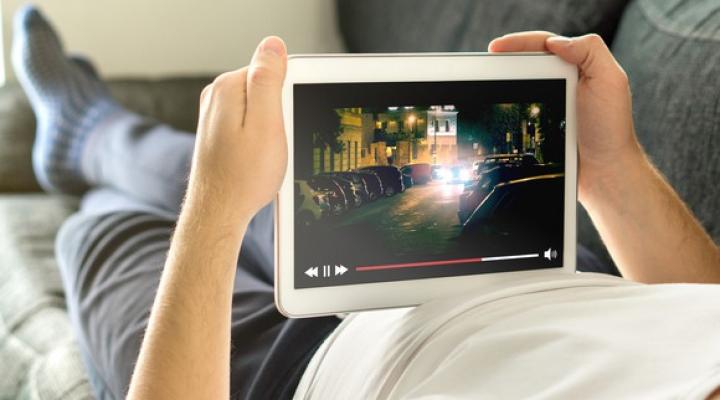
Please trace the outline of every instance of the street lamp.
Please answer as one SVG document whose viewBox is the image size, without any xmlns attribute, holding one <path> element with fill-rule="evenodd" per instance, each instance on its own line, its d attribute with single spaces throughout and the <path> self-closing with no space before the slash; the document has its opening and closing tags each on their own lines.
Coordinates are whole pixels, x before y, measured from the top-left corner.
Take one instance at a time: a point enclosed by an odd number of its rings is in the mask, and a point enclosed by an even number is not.
<svg viewBox="0 0 720 400">
<path fill-rule="evenodd" d="M 416 121 L 416 117 L 414 114 L 410 114 L 412 115 L 409 115 L 407 120 L 408 122 L 408 124 L 412 132 L 412 129 Z"/>
<path fill-rule="evenodd" d="M 530 109 L 530 115 L 534 117 L 538 115 L 540 113 L 540 109 L 537 105 L 533 105 Z"/>
</svg>

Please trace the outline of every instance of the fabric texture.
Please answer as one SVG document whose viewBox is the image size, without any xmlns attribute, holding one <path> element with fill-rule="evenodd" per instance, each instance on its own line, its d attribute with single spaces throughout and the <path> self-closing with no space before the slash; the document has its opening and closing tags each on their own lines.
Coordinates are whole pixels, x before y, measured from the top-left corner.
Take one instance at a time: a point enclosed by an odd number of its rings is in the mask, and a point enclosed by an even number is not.
<svg viewBox="0 0 720 400">
<path fill-rule="evenodd" d="M 411 52 L 486 51 L 489 40 L 507 33 L 526 30 L 546 30 L 568 35 L 575 35 L 593 32 L 600 34 L 610 43 L 617 23 L 628 0 L 581 1 L 575 0 L 505 0 L 501 2 L 468 0 L 396 0 L 392 1 L 378 0 L 337 0 L 340 24 L 347 47 L 351 52 Z"/>
<path fill-rule="evenodd" d="M 720 315 L 720 288 L 716 285 L 641 285 L 606 275 L 547 272 L 531 277 L 518 275 L 480 285 L 474 290 L 429 302 L 412 309 L 383 310 L 356 314 L 347 317 L 316 353 L 296 393 L 296 399 L 420 399 L 441 398 L 464 399 L 680 399 L 703 400 L 720 385 L 720 343 L 716 339 L 720 332 L 717 320 Z"/>
<path fill-rule="evenodd" d="M 716 242 L 720 242 L 720 123 L 720 2 L 713 0 L 638 0 L 628 8 L 618 32 L 613 51 L 628 75 L 632 89 L 636 131 L 640 141 L 650 157 Z"/>
<path fill-rule="evenodd" d="M 0 398 L 36 400 L 55 399 L 71 400 L 92 399 L 93 395 L 65 308 L 64 293 L 54 255 L 54 244 L 55 234 L 63 221 L 77 208 L 77 200 L 73 198 L 40 194 L 6 195 L 0 196 L 0 302 Z"/>
</svg>

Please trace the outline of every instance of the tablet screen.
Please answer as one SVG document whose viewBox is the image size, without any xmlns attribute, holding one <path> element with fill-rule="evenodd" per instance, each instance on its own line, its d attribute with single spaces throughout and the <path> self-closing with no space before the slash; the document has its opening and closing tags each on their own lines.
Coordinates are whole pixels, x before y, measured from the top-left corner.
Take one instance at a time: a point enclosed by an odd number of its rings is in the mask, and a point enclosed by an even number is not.
<svg viewBox="0 0 720 400">
<path fill-rule="evenodd" d="M 294 84 L 294 242 L 295 288 L 305 288 L 562 267 L 565 154 L 565 82 L 562 78 L 533 80 Z"/>
</svg>

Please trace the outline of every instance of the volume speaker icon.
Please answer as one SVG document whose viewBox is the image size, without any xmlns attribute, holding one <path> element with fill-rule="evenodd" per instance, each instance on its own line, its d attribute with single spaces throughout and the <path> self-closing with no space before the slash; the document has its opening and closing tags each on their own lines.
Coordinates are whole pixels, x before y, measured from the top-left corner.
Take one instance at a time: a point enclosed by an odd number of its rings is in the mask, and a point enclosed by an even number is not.
<svg viewBox="0 0 720 400">
<path fill-rule="evenodd" d="M 543 255 L 545 259 L 551 260 L 557 258 L 558 253 L 556 252 L 558 251 L 551 248 L 548 248 L 548 249 L 544 251 Z"/>
</svg>

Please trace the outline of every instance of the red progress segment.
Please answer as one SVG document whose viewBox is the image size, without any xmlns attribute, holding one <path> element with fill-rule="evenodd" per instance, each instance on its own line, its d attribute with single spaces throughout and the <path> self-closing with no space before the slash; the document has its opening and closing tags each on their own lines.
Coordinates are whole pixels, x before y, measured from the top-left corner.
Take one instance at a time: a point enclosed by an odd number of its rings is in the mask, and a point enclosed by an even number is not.
<svg viewBox="0 0 720 400">
<path fill-rule="evenodd" d="M 492 261 L 508 260 L 540 257 L 540 253 L 534 253 L 530 254 L 512 255 L 504 256 L 484 257 L 455 259 L 434 261 L 414 262 L 364 266 L 354 267 L 357 272 L 383 270 L 420 267 L 435 266 L 441 266 L 459 264 L 474 263 Z"/>
</svg>

